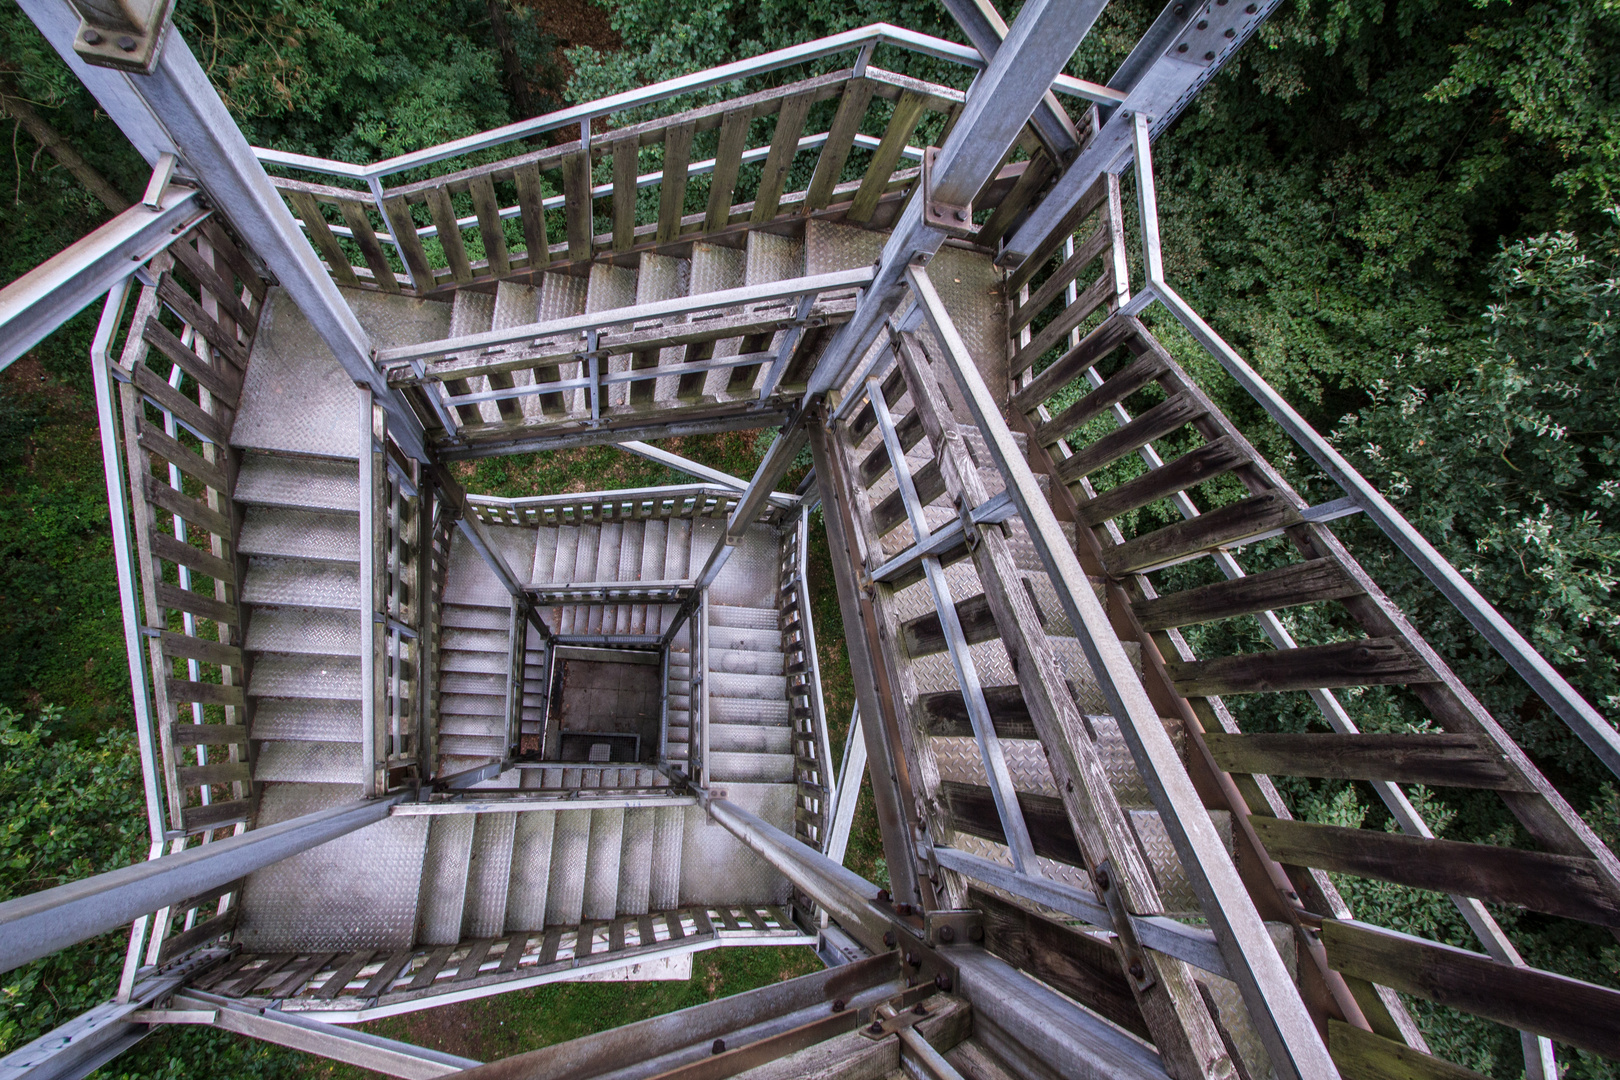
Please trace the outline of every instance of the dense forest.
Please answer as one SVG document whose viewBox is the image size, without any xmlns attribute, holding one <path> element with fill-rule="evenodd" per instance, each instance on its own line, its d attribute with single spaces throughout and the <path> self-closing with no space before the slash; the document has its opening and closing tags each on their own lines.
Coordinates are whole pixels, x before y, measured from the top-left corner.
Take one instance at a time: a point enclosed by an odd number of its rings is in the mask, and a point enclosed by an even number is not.
<svg viewBox="0 0 1620 1080">
<path fill-rule="evenodd" d="M 1257 368 L 1356 462 L 1603 713 L 1620 714 L 1620 475 L 1620 319 L 1620 4 L 1597 0 L 1287 0 L 1231 67 L 1211 83 L 1155 148 L 1169 279 Z M 363 162 L 440 142 L 562 106 L 852 27 L 882 20 L 959 41 L 962 37 L 935 0 L 656 0 L 179 0 L 174 19 L 253 144 Z M 144 855 L 105 499 L 85 358 L 93 314 L 84 314 L 0 377 L 0 794 L 0 896 L 13 896 Z M 9 282 L 138 196 L 146 168 L 15 5 L 0 6 L 0 100 L 11 152 L 0 155 L 0 283 Z M 1620 844 L 1620 796 L 1576 741 L 1365 522 L 1336 523 L 1371 571 L 1609 843 Z M 10 973 L 0 982 L 0 1052 L 107 996 L 123 945 L 114 936 Z M 192 1032 L 152 1040 L 112 1069 L 141 1076 L 288 1075 L 321 1070 L 297 1056 Z M 1314 502 L 1337 494 L 1194 345 L 1161 320 L 1156 327 L 1213 395 Z M 1498 912 L 1533 964 L 1620 986 L 1620 946 L 1519 912 Z M 1414 1006 L 1437 1053 L 1500 1078 L 1522 1075 L 1516 1035 L 1435 1007 Z M 1151 0 L 1115 0 L 1069 67 L 1072 74 L 1105 81 L 1160 8 Z M 1347 887 L 1352 902 L 1380 919 L 1467 946 L 1470 935 L 1443 896 Z M 1290 787 L 1296 812 L 1321 822 L 1377 821 L 1384 810 L 1354 783 Z M 1511 840 L 1515 825 L 1493 809 L 1416 792 L 1440 835 Z M 1427 720 L 1399 697 L 1368 691 L 1351 705 L 1369 730 L 1418 730 Z M 583 453 L 544 469 L 491 462 L 474 481 L 493 493 L 602 463 Z M 1282 708 L 1243 719 L 1256 729 L 1305 730 L 1309 717 Z M 766 444 L 733 439 L 712 450 L 735 472 Z M 1613 1066 L 1566 1051 L 1568 1076 L 1614 1077 Z M 571 1005 L 581 1016 L 611 1005 L 598 991 L 579 991 Z M 540 1038 L 566 1038 L 561 1025 L 535 1021 Z M 820 603 L 817 618 L 836 621 L 836 604 Z"/>
</svg>

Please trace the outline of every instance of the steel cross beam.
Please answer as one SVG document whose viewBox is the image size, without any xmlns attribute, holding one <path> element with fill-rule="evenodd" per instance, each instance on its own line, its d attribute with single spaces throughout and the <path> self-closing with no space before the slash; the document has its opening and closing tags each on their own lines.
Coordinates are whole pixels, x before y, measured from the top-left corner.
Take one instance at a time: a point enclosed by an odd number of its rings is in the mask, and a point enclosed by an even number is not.
<svg viewBox="0 0 1620 1080">
<path fill-rule="evenodd" d="M 0 971 L 8 970 L 129 923 L 141 916 L 234 881 L 251 872 L 354 831 L 387 817 L 393 804 L 406 797 L 404 792 L 384 798 L 349 802 L 157 859 L 143 862 L 0 903 Z"/>
<path fill-rule="evenodd" d="M 1006 23 L 989 0 L 942 0 L 943 4 L 971 43 L 987 61 L 993 59 L 1008 32 Z M 1030 122 L 1042 144 L 1055 162 L 1066 165 L 1079 153 L 1079 137 L 1074 124 L 1052 91 L 1048 91 L 1030 118 Z"/>
<path fill-rule="evenodd" d="M 1043 565 L 1057 587 L 1059 599 L 1159 811 L 1175 849 L 1220 944 L 1230 977 L 1238 986 L 1278 1075 L 1287 1078 L 1330 1078 L 1339 1075 L 1323 1043 L 1191 781 L 1074 554 L 985 383 L 923 267 L 908 267 L 908 278 L 955 379 L 1017 506 Z"/>
<path fill-rule="evenodd" d="M 356 383 L 369 386 L 389 415 L 390 427 L 403 450 L 419 460 L 429 460 L 421 423 L 372 362 L 372 342 L 305 237 L 182 36 L 170 25 L 159 32 L 166 36 L 152 75 L 128 74 L 119 79 L 93 77 L 85 83 L 114 120 L 144 125 L 147 116 L 165 135 L 216 207 L 229 207 L 229 222 L 264 262 Z M 73 46 L 79 20 L 65 0 L 21 0 L 21 6 L 63 59 L 80 70 Z M 145 126 L 125 131 L 139 147 L 152 136 Z"/>
</svg>

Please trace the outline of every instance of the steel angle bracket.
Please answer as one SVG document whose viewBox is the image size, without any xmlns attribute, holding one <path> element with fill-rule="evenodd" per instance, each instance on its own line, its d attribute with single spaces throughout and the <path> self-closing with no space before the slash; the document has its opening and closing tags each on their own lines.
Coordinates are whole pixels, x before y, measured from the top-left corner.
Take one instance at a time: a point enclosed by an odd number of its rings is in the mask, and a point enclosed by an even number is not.
<svg viewBox="0 0 1620 1080">
<path fill-rule="evenodd" d="M 968 238 L 974 234 L 972 202 L 959 205 L 936 201 L 933 192 L 933 169 L 940 148 L 930 147 L 924 151 L 921 170 L 921 179 L 925 224 L 957 238 Z"/>
<path fill-rule="evenodd" d="M 1126 907 L 1111 860 L 1105 860 L 1098 864 L 1094 873 L 1094 882 L 1100 895 L 1108 909 L 1113 923 L 1112 929 L 1124 954 L 1127 972 L 1137 991 L 1144 991 L 1155 984 L 1156 980 L 1146 963 L 1143 948 L 1136 936 L 1131 915 Z"/>
<path fill-rule="evenodd" d="M 862 1012 L 860 1033 L 870 1040 L 875 1042 L 902 1031 L 908 1030 L 934 1014 L 925 1005 L 925 1000 L 937 991 L 931 986 L 918 986 Z"/>
<path fill-rule="evenodd" d="M 976 909 L 951 909 L 927 912 L 924 916 L 924 935 L 929 944 L 937 947 L 982 942 L 984 935 L 982 912 Z"/>
<path fill-rule="evenodd" d="M 116 4 L 76 1 L 71 4 L 82 20 L 74 40 L 74 52 L 86 64 L 150 76 L 155 66 L 176 0 L 128 0 Z"/>
<path fill-rule="evenodd" d="M 951 993 L 958 984 L 958 971 L 956 966 L 933 942 L 927 928 L 929 915 L 907 904 L 896 904 L 890 922 L 892 927 L 884 936 L 883 943 L 896 953 L 900 962 L 901 974 L 908 987 L 933 992 Z"/>
</svg>

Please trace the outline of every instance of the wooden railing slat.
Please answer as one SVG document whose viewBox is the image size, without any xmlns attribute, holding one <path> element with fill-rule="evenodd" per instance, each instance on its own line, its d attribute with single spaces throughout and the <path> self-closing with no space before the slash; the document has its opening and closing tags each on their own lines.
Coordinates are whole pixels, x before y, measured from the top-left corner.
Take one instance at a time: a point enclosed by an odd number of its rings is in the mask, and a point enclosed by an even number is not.
<svg viewBox="0 0 1620 1080">
<path fill-rule="evenodd" d="M 504 277 L 510 271 L 504 227 L 491 178 L 487 173 L 470 179 L 469 186 L 490 272 Z"/>
<path fill-rule="evenodd" d="M 1220 695 L 1339 687 L 1421 683 L 1437 681 L 1435 674 L 1414 658 L 1396 638 L 1370 638 L 1357 641 L 1245 654 L 1190 662 L 1166 662 L 1165 667 L 1177 692 L 1185 697 L 1204 697 Z"/>
<path fill-rule="evenodd" d="M 673 242 L 679 237 L 684 209 L 692 140 L 695 132 L 694 124 L 687 122 L 668 129 L 664 139 L 664 160 L 661 184 L 659 218 L 656 239 L 660 244 Z"/>
<path fill-rule="evenodd" d="M 543 200 L 543 193 L 538 165 L 529 164 L 515 168 L 514 177 L 522 218 L 529 268 L 534 271 L 550 263 L 549 242 Z"/>
<path fill-rule="evenodd" d="M 925 110 L 926 100 L 924 96 L 908 89 L 900 95 L 878 147 L 874 152 L 864 177 L 847 214 L 847 219 L 858 224 L 870 221 L 906 146 Z"/>
<path fill-rule="evenodd" d="M 1507 790 L 1528 790 L 1522 779 L 1505 765 L 1501 752 L 1481 734 L 1444 732 L 1384 734 L 1272 733 L 1244 734 L 1207 731 L 1203 739 L 1217 765 L 1226 772 L 1320 778 L 1376 780 L 1442 786 Z"/>
<path fill-rule="evenodd" d="M 395 293 L 400 292 L 400 287 L 370 220 L 367 205 L 355 200 L 341 200 L 338 206 L 373 275 L 374 283 L 386 292 Z"/>
<path fill-rule="evenodd" d="M 454 208 L 447 190 L 442 187 L 427 188 L 425 198 L 437 233 L 437 237 L 444 251 L 453 279 L 458 283 L 466 283 L 472 279 L 472 272 Z"/>
<path fill-rule="evenodd" d="M 866 79 L 853 79 L 845 84 L 838 108 L 817 162 L 806 198 L 805 209 L 812 212 L 823 209 L 827 206 L 839 182 L 845 164 L 873 96 L 873 84 Z"/>
<path fill-rule="evenodd" d="M 407 200 L 403 197 L 391 197 L 384 200 L 383 204 L 385 215 L 393 235 L 398 240 L 403 259 L 419 291 L 429 290 L 435 285 L 436 276 L 428 260 Z"/>
<path fill-rule="evenodd" d="M 788 173 L 792 165 L 814 95 L 808 92 L 795 95 L 784 100 L 779 113 L 769 153 L 764 164 L 750 220 L 755 225 L 770 222 L 777 214 Z"/>
<path fill-rule="evenodd" d="M 327 264 L 330 271 L 339 284 L 353 286 L 359 283 L 347 255 L 332 232 L 315 197 L 311 193 L 282 187 L 282 193 L 304 224 L 308 236 Z"/>
<path fill-rule="evenodd" d="M 721 124 L 710 186 L 706 217 L 703 225 L 704 231 L 716 231 L 728 225 L 733 195 L 741 164 L 741 156 L 746 147 L 751 117 L 746 110 L 733 110 L 726 113 Z"/>
<path fill-rule="evenodd" d="M 1158 630 L 1244 615 L 1262 611 L 1360 595 L 1363 590 L 1334 562 L 1326 558 L 1308 561 L 1137 602 L 1133 606 L 1145 629 Z"/>
</svg>

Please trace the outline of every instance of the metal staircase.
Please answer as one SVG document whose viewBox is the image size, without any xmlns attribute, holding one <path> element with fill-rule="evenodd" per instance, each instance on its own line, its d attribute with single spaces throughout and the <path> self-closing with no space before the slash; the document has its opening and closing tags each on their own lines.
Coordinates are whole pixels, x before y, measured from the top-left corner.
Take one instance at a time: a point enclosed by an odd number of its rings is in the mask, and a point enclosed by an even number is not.
<svg viewBox="0 0 1620 1080">
<path fill-rule="evenodd" d="M 1167 284 L 1159 246 L 1151 145 L 1275 5 L 1171 4 L 1106 87 L 1061 75 L 1101 6 L 1029 0 L 1009 28 L 990 5 L 945 0 L 969 46 L 878 24 L 365 167 L 247 146 L 161 6 L 70 9 L 63 0 L 20 2 L 155 167 L 147 200 L 0 296 L 6 358 L 110 288 L 93 358 L 152 846 L 148 863 L 0 905 L 0 954 L 11 967 L 112 928 L 132 926 L 117 998 L 0 1061 L 8 1076 L 82 1076 L 163 1023 L 206 1023 L 399 1075 L 1109 1077 L 1464 1077 L 1432 1054 L 1404 999 L 1426 999 L 1519 1032 L 1527 1077 L 1554 1078 L 1560 1044 L 1616 1060 L 1620 990 L 1530 966 L 1492 908 L 1530 911 L 1595 949 L 1620 922 L 1620 862 L 1359 565 L 1328 523 L 1363 512 L 1401 548 L 1617 776 L 1620 735 Z M 567 979 L 688 977 L 693 951 L 737 944 L 813 945 L 832 969 L 490 1066 L 339 1026 Z M 455 462 L 612 443 L 693 477 L 687 485 L 498 498 L 464 491 Z M 1178 321 L 1347 494 L 1308 506 L 1160 342 L 1153 315 Z M 824 528 L 857 703 L 842 785 L 834 782 L 808 576 L 815 523 Z M 1360 921 L 1329 874 L 1450 896 L 1483 952 Z M 1400 833 L 1297 822 L 1271 776 L 1360 780 L 1384 802 Z M 1524 841 L 1469 845 L 1436 838 L 1408 787 L 1455 787 L 1504 802 Z M 753 478 L 741 480 L 639 440 L 777 428 Z M 1286 735 L 1245 730 L 1226 697 L 1305 693 L 1329 731 Z M 1400 686 L 1434 721 L 1424 731 L 1362 731 L 1351 688 Z M 855 798 L 875 807 L 887 876 L 883 889 L 841 866 Z M 1183 627 L 1253 619 L 1274 648 L 1229 656 L 1195 656 Z M 1331 604 L 1342 639 L 1297 643 L 1278 610 Z M 890 54 L 927 56 L 926 79 L 880 67 Z M 813 469 L 793 491 L 779 490 L 807 448 Z M 554 131 L 555 145 L 483 152 Z"/>
</svg>

